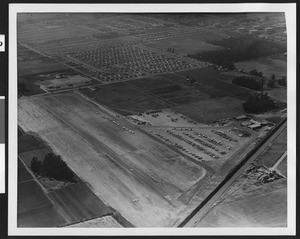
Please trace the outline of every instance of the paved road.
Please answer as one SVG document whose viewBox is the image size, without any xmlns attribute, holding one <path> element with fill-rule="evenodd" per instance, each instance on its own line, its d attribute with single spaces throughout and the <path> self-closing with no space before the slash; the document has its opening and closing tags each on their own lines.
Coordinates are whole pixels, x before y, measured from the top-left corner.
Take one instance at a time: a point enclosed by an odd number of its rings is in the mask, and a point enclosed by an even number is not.
<svg viewBox="0 0 300 239">
<path fill-rule="evenodd" d="M 203 207 L 201 207 L 199 211 L 187 222 L 183 225 L 180 226 L 185 227 L 197 227 L 198 224 L 203 217 L 209 210 L 218 199 L 229 187 L 247 168 L 266 148 L 282 131 L 286 129 L 287 125 L 286 121 L 282 126 L 278 128 L 268 140 L 259 148 L 257 150 L 244 164 L 223 186 L 211 197 L 209 201 L 205 203 Z"/>
</svg>

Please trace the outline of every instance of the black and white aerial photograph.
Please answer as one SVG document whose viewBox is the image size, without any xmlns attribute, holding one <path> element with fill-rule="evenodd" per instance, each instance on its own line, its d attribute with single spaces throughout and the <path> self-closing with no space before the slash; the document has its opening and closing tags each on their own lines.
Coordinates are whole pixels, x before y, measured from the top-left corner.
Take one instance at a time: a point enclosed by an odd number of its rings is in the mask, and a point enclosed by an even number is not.
<svg viewBox="0 0 300 239">
<path fill-rule="evenodd" d="M 287 228 L 287 211 L 287 164 L 287 40 L 286 13 L 277 12 L 175 12 L 144 13 L 100 12 L 31 12 L 17 13 L 17 129 L 18 133 L 17 172 L 17 228 L 254 228 Z"/>
</svg>

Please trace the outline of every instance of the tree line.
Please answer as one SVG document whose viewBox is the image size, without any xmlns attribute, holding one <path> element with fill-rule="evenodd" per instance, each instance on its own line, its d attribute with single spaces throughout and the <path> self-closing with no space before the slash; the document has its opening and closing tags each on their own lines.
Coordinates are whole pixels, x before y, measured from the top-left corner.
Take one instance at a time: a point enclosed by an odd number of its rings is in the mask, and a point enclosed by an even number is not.
<svg viewBox="0 0 300 239">
<path fill-rule="evenodd" d="M 48 153 L 48 155 L 47 153 L 42 161 L 41 161 L 35 156 L 32 158 L 31 163 L 31 170 L 35 173 L 41 176 L 53 178 L 57 180 L 67 181 L 71 182 L 75 182 L 76 180 L 74 174 L 67 165 L 61 158 L 61 157 L 56 155 L 52 153 Z"/>
<path fill-rule="evenodd" d="M 242 86 L 253 90 L 259 91 L 263 89 L 263 83 L 264 85 L 263 79 L 258 79 L 254 77 L 240 76 L 238 77 L 233 78 L 232 83 L 236 85 Z"/>
<path fill-rule="evenodd" d="M 201 60 L 209 62 L 228 68 L 226 65 L 233 67 L 233 62 L 243 61 L 255 58 L 286 52 L 286 46 L 279 43 L 274 42 L 249 36 L 244 36 L 240 37 L 232 36 L 233 37 L 226 38 L 219 40 L 214 40 L 208 41 L 208 43 L 224 47 L 224 49 L 199 52 L 188 56 Z"/>
<path fill-rule="evenodd" d="M 277 107 L 274 100 L 269 97 L 267 93 L 260 93 L 262 94 L 250 95 L 250 96 L 247 101 L 243 103 L 243 107 L 246 113 L 262 113 L 271 110 L 276 109 Z"/>
</svg>

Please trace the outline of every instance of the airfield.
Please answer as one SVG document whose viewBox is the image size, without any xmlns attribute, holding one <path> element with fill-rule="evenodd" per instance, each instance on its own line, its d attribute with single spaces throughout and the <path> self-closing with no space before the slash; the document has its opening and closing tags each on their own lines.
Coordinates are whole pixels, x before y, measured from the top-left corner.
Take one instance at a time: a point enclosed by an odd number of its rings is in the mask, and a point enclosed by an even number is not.
<svg viewBox="0 0 300 239">
<path fill-rule="evenodd" d="M 229 50 L 223 46 L 215 44 L 214 40 L 225 40 L 231 37 L 239 37 L 246 33 L 238 31 L 239 25 L 229 23 L 220 30 L 218 17 L 208 17 L 207 25 L 186 25 L 183 18 L 161 15 L 131 14 L 20 14 L 18 24 L 18 80 L 19 84 L 18 113 L 19 140 L 18 157 L 18 227 L 178 227 L 199 207 L 236 166 L 242 163 L 244 158 L 256 148 L 260 141 L 274 129 L 286 116 L 284 107 L 286 87 L 277 85 L 273 88 L 265 88 L 271 97 L 282 105 L 280 109 L 260 114 L 246 114 L 242 105 L 251 95 L 261 92 L 234 84 L 232 80 L 238 76 L 248 76 L 252 66 L 262 61 L 267 65 L 266 80 L 270 81 L 270 75 L 279 60 L 285 62 L 280 53 L 268 57 L 273 60 L 256 59 L 234 62 L 245 70 L 230 70 L 207 61 L 198 59 L 189 55 L 197 52 Z M 74 183 L 46 177 L 32 172 L 31 161 L 34 156 L 42 161 L 49 151 L 61 157 L 75 176 Z M 258 161 L 265 167 L 275 166 L 278 173 L 286 176 L 286 155 L 278 163 L 277 156 L 288 140 L 283 136 L 279 143 L 272 146 L 274 150 L 265 151 Z M 225 223 L 226 219 L 213 223 L 215 217 L 233 210 L 234 206 L 228 206 L 221 209 L 215 208 L 196 226 L 223 226 L 234 225 L 237 221 Z M 264 27 L 282 22 L 282 16 L 275 14 Z M 272 198 L 273 191 L 269 189 L 266 199 Z M 283 62 L 279 71 L 283 74 L 286 66 Z M 251 30 L 253 26 L 245 21 L 244 25 Z M 282 38 L 275 42 L 282 48 Z M 277 224 L 282 225 L 283 218 L 279 218 Z M 284 183 L 279 180 L 283 186 L 278 189 L 284 191 Z M 284 216 L 284 209 L 277 212 Z M 270 38 L 274 32 L 267 32 Z M 235 215 L 238 219 L 243 215 Z"/>
</svg>

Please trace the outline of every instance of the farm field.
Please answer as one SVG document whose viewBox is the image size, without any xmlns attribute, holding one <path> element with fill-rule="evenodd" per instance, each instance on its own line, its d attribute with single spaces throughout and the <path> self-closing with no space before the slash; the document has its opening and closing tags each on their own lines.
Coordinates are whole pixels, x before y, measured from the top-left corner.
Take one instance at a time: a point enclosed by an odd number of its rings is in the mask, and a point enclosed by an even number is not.
<svg viewBox="0 0 300 239">
<path fill-rule="evenodd" d="M 30 168 L 32 158 L 35 156 L 41 161 L 43 160 L 46 154 L 50 152 L 48 149 L 44 148 L 40 148 L 40 149 L 33 150 L 25 152 L 19 154 L 19 156 L 26 165 Z"/>
<path fill-rule="evenodd" d="M 230 97 L 219 97 L 221 98 L 203 100 L 173 107 L 172 109 L 198 122 L 203 123 L 210 123 L 214 121 L 217 121 L 222 119 L 231 118 L 235 116 L 243 114 L 244 112 L 242 105 L 243 101 L 241 100 Z"/>
<path fill-rule="evenodd" d="M 62 64 L 55 62 L 44 62 L 43 60 L 35 59 L 37 60 L 25 61 L 19 61 L 18 64 L 18 76 L 31 75 L 37 74 L 44 73 L 59 71 L 68 69 L 68 67 Z"/>
<path fill-rule="evenodd" d="M 211 210 L 205 216 L 196 227 L 287 227 L 287 190 L 283 188 L 273 192 L 257 195 L 233 202 L 221 204 L 218 205 Z"/>
<path fill-rule="evenodd" d="M 23 131 L 19 126 L 18 131 L 18 154 L 23 153 L 28 151 L 35 150 L 46 147 L 48 146 L 42 141 L 40 139 L 35 133 L 35 136 L 32 132 L 28 133 L 24 133 L 21 131 Z"/>
<path fill-rule="evenodd" d="M 125 83 L 113 83 L 115 84 L 110 84 L 98 86 L 96 90 L 92 90 L 87 88 L 79 90 L 90 98 L 96 100 L 96 101 L 109 107 L 113 110 L 123 115 L 128 115 L 146 111 L 160 109 L 172 106 L 172 105 L 162 100 L 155 97 L 156 96 L 149 95 L 140 91 L 134 87 Z"/>
<path fill-rule="evenodd" d="M 105 215 L 112 214 L 112 210 L 107 207 L 84 183 L 77 183 L 53 191 L 49 193 L 49 197 L 54 201 L 56 206 L 58 207 L 60 211 L 64 216 L 67 221 L 67 224 L 76 222 L 81 221 L 89 220 L 95 218 L 105 216 Z"/>
<path fill-rule="evenodd" d="M 176 53 L 182 54 L 185 55 L 192 54 L 198 52 L 212 50 L 216 50 L 223 49 L 223 47 L 218 46 L 201 41 L 196 38 L 188 38 L 185 37 L 181 38 L 172 38 L 164 40 L 159 41 L 155 41 L 154 43 L 147 44 L 147 46 L 157 48 L 162 50 L 166 50 L 168 48 L 174 48 Z"/>
<path fill-rule="evenodd" d="M 24 166 L 22 162 L 18 159 L 18 182 L 21 182 L 33 179 L 33 177 L 31 175 Z"/>
<path fill-rule="evenodd" d="M 285 156 L 285 157 L 277 167 L 278 168 L 276 168 L 278 172 L 279 170 L 279 173 L 286 177 L 287 177 L 287 156 Z"/>
<path fill-rule="evenodd" d="M 66 93 L 19 100 L 19 114 L 18 121 L 24 132 L 32 131 L 39 134 L 53 149 L 55 153 L 62 156 L 69 166 L 76 174 L 90 185 L 97 196 L 114 208 L 131 223 L 136 226 L 174 226 L 182 220 L 196 204 L 185 205 L 176 199 L 183 193 L 188 190 L 196 183 L 210 175 L 201 164 L 184 157 L 165 144 L 159 142 L 148 136 L 141 130 L 120 117 L 116 117 L 115 114 L 104 108 L 92 103 L 76 93 Z"/>
<path fill-rule="evenodd" d="M 277 78 L 281 78 L 281 76 L 286 76 L 287 72 L 287 62 L 283 60 L 279 59 L 277 59 L 271 56 L 272 57 L 265 57 L 246 61 L 240 62 L 235 63 L 235 66 L 240 69 L 244 69 L 245 72 L 248 72 L 254 69 L 255 69 L 260 72 L 263 72 L 263 75 L 269 78 L 274 73 Z"/>
<path fill-rule="evenodd" d="M 165 75 L 161 75 L 157 77 L 151 77 L 137 80 L 133 80 L 126 83 L 132 85 L 133 85 L 146 92 L 146 93 L 150 93 L 155 95 L 161 98 L 166 101 L 177 105 L 196 101 L 200 100 L 207 99 L 216 92 L 209 89 L 204 89 L 186 82 L 186 81 L 183 77 L 179 77 L 174 74 L 167 74 Z"/>
<path fill-rule="evenodd" d="M 18 223 L 17 221 L 18 227 L 55 227 L 65 223 L 64 219 L 58 212 L 55 208 L 53 204 L 49 200 L 35 180 L 32 178 L 31 180 L 23 181 L 19 181 L 18 186 Z M 22 171 L 26 170 L 24 167 Z"/>
<path fill-rule="evenodd" d="M 216 70 L 211 67 L 204 67 L 206 68 L 202 68 L 186 71 L 179 72 L 175 73 L 185 77 L 187 76 L 194 79 L 198 82 L 204 85 L 204 86 L 213 88 L 213 89 L 215 93 L 216 97 L 228 96 L 244 100 L 248 98 L 249 95 L 252 91 L 227 82 L 221 80 L 220 77 L 220 72 Z"/>
<path fill-rule="evenodd" d="M 259 157 L 258 160 L 258 162 L 262 164 L 268 168 L 271 168 L 278 160 L 287 150 L 287 130 L 285 129 L 272 143 Z"/>
<path fill-rule="evenodd" d="M 283 87 L 278 87 L 280 88 L 272 89 L 267 91 L 268 95 L 278 100 L 285 102 L 287 102 L 287 88 Z"/>
</svg>

